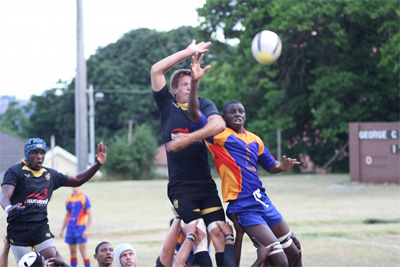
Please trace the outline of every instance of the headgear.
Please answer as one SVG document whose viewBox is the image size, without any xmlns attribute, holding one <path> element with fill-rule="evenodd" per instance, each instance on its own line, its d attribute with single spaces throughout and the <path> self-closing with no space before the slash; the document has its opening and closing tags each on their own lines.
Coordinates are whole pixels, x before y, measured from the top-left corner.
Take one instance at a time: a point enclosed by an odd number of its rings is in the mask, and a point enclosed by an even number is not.
<svg viewBox="0 0 400 267">
<path fill-rule="evenodd" d="M 26 254 L 22 257 L 18 263 L 18 267 L 42 267 L 43 265 L 42 256 L 38 253 L 34 251 L 33 251 Z"/>
<path fill-rule="evenodd" d="M 122 265 L 120 259 L 120 255 L 124 252 L 129 250 L 133 251 L 135 259 L 134 258 L 135 266 L 136 266 L 137 259 L 135 250 L 134 249 L 130 244 L 126 243 L 116 246 L 118 247 L 114 250 L 114 260 L 116 264 L 118 267 L 122 267 Z"/>
<path fill-rule="evenodd" d="M 29 166 L 30 162 L 29 161 L 29 153 L 35 150 L 42 150 L 46 152 L 46 145 L 45 141 L 39 138 L 32 138 L 28 140 L 27 140 L 25 144 L 24 150 L 25 154 L 25 158 Z"/>
</svg>

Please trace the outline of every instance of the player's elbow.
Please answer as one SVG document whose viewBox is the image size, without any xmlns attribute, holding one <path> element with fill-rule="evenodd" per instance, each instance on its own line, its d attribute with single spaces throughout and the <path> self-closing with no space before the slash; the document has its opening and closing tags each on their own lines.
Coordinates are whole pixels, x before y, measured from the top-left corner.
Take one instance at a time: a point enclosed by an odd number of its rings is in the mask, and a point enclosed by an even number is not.
<svg viewBox="0 0 400 267">
<path fill-rule="evenodd" d="M 153 76 L 159 74 L 163 74 L 163 71 L 160 65 L 160 64 L 157 63 L 159 62 L 155 63 L 156 64 L 152 65 L 150 72 L 150 75 Z"/>
<path fill-rule="evenodd" d="M 216 131 L 218 131 L 218 133 L 219 133 L 225 130 L 226 126 L 226 124 L 222 117 L 220 116 L 218 116 L 218 120 L 216 124 Z"/>
<path fill-rule="evenodd" d="M 200 111 L 193 111 L 189 109 L 189 112 L 188 113 L 191 119 L 194 124 L 197 124 L 201 118 L 201 114 Z"/>
<path fill-rule="evenodd" d="M 218 133 L 219 133 L 225 130 L 226 126 L 225 122 L 223 120 L 221 124 L 220 122 L 217 127 L 217 129 Z"/>
</svg>

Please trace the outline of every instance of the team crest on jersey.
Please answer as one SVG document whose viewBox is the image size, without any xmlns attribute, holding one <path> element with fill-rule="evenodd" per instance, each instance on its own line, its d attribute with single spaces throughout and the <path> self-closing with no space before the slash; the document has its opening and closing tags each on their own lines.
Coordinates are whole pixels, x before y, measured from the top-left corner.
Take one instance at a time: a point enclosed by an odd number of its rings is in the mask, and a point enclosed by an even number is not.
<svg viewBox="0 0 400 267">
<path fill-rule="evenodd" d="M 47 173 L 45 176 L 46 180 L 50 180 L 50 173 Z"/>
<path fill-rule="evenodd" d="M 50 233 L 46 233 L 46 237 L 51 237 L 51 234 Z"/>
<path fill-rule="evenodd" d="M 178 199 L 174 199 L 173 204 L 174 204 L 174 208 L 176 209 L 180 208 L 179 207 Z"/>
<path fill-rule="evenodd" d="M 24 174 L 24 176 L 29 178 L 30 176 L 30 174 Z"/>
</svg>

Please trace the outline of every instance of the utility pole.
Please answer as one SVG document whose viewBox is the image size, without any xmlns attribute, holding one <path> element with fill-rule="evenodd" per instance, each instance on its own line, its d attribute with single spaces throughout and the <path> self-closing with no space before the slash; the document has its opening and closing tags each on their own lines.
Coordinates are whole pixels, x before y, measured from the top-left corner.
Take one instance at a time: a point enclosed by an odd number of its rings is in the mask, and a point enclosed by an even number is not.
<svg viewBox="0 0 400 267">
<path fill-rule="evenodd" d="M 134 123 L 135 125 L 136 121 L 135 119 L 127 119 L 126 121 L 128 124 L 128 143 L 130 143 L 132 139 L 133 125 Z"/>
<path fill-rule="evenodd" d="M 281 161 L 281 132 L 279 128 L 277 131 L 277 160 L 280 161 Z"/>
<path fill-rule="evenodd" d="M 90 164 L 94 164 L 95 160 L 95 110 L 94 90 L 92 84 L 91 86 L 90 84 L 88 92 L 87 90 L 89 101 L 89 125 L 90 147 L 89 160 L 88 160 Z"/>
<path fill-rule="evenodd" d="M 83 12 L 82 5 L 82 0 L 77 0 L 77 26 L 76 30 L 77 36 L 77 63 L 75 85 L 75 127 L 76 125 L 75 133 L 76 145 L 77 167 L 77 174 L 85 170 L 86 170 L 88 162 L 88 138 L 87 105 L 86 91 L 87 89 L 86 62 L 84 56 Z"/>
</svg>

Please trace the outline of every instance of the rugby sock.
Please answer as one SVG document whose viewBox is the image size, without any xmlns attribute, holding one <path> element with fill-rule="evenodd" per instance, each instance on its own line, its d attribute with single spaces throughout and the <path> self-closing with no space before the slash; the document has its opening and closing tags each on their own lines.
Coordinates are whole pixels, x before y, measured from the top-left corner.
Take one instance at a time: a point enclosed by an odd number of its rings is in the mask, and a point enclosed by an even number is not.
<svg viewBox="0 0 400 267">
<path fill-rule="evenodd" d="M 224 261 L 223 259 L 224 265 L 225 267 L 228 266 L 236 266 L 236 252 L 234 247 L 235 246 L 231 244 L 227 244 L 225 245 L 224 254 Z"/>
<path fill-rule="evenodd" d="M 90 259 L 85 259 L 84 262 L 84 266 L 86 267 L 90 267 Z"/>
<path fill-rule="evenodd" d="M 78 262 L 77 258 L 71 258 L 71 267 L 77 267 L 77 262 Z"/>
<path fill-rule="evenodd" d="M 212 262 L 208 251 L 200 251 L 202 252 L 195 253 L 193 259 L 192 266 L 212 266 Z"/>
<path fill-rule="evenodd" d="M 215 257 L 216 261 L 218 267 L 223 267 L 224 265 L 224 253 L 222 252 L 217 252 L 219 253 L 215 253 Z"/>
</svg>

